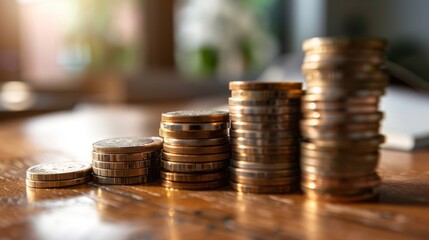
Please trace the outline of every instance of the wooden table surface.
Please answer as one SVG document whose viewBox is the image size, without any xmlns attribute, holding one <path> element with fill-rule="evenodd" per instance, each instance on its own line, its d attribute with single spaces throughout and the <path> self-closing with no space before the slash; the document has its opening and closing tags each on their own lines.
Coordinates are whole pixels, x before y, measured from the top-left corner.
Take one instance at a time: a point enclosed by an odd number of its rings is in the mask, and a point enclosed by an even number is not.
<svg viewBox="0 0 429 240">
<path fill-rule="evenodd" d="M 165 189 L 157 184 L 128 186 L 103 186 L 92 183 L 80 186 L 58 189 L 34 189 L 25 187 L 25 172 L 28 167 L 43 162 L 72 160 L 90 161 L 91 143 L 102 138 L 131 135 L 157 135 L 160 113 L 169 107 L 139 107 L 129 108 L 119 107 L 105 108 L 83 107 L 76 111 L 59 113 L 29 119 L 0 123 L 0 239 L 366 239 L 429 239 L 429 150 L 421 150 L 411 153 L 383 150 L 379 171 L 383 179 L 378 200 L 366 203 L 340 204 L 317 202 L 306 200 L 301 193 L 277 195 L 244 195 L 233 191 L 228 187 L 211 191 L 182 191 Z"/>
</svg>

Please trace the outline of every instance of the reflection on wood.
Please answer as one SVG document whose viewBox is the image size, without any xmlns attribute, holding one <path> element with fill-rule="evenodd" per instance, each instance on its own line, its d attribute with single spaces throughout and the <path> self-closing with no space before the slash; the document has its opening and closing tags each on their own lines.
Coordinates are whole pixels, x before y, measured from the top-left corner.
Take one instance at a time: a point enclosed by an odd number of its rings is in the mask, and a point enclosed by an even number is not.
<svg viewBox="0 0 429 240">
<path fill-rule="evenodd" d="M 182 191 L 166 189 L 155 183 L 147 185 L 123 186 L 101 186 L 94 183 L 61 189 L 33 189 L 25 187 L 25 170 L 31 165 L 46 161 L 63 160 L 86 154 L 90 160 L 90 147 L 82 149 L 76 142 L 92 142 L 100 133 L 88 131 L 86 135 L 81 134 L 83 130 L 97 128 L 107 134 L 117 135 L 118 125 L 100 126 L 109 121 L 103 121 L 107 116 L 94 111 L 95 116 L 89 117 L 87 112 L 66 113 L 35 119 L 7 123 L 0 126 L 0 236 L 17 239 L 61 239 L 65 237 L 69 239 L 121 239 L 125 238 L 146 239 L 199 239 L 203 238 L 218 239 L 352 239 L 396 239 L 417 238 L 424 239 L 429 237 L 429 174 L 428 150 L 423 150 L 413 153 L 383 151 L 379 171 L 383 179 L 379 199 L 373 202 L 350 204 L 338 204 L 308 201 L 299 193 L 280 195 L 245 195 L 234 192 L 228 187 L 210 191 Z M 52 120 L 58 125 L 65 124 L 74 131 L 67 130 L 69 140 L 67 146 L 57 145 L 37 144 L 34 139 L 57 141 L 55 136 L 64 136 L 60 131 L 35 131 L 31 128 Z M 146 109 L 144 115 L 159 114 L 160 109 Z M 136 123 L 134 127 L 143 135 L 145 130 L 137 129 L 140 125 Z M 67 121 L 69 119 L 83 119 L 82 122 Z M 159 124 L 159 120 L 150 120 L 154 125 Z M 117 111 L 108 111 L 113 116 L 117 115 Z M 126 117 L 139 115 L 125 114 Z"/>
</svg>

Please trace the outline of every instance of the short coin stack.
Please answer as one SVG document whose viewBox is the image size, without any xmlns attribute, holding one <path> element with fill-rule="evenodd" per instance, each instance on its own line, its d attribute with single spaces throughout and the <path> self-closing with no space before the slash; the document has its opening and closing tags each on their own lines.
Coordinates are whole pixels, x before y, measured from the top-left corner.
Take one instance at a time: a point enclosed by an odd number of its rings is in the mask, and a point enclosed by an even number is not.
<svg viewBox="0 0 429 240">
<path fill-rule="evenodd" d="M 160 134 L 164 139 L 163 153 L 161 163 L 161 184 L 166 187 L 171 188 L 195 190 L 200 189 L 210 189 L 220 187 L 227 184 L 228 173 L 227 169 L 230 157 L 230 147 L 228 135 L 229 119 L 228 112 L 222 111 L 176 111 L 162 114 L 162 120 L 160 128 Z"/>
<path fill-rule="evenodd" d="M 299 140 L 300 98 L 303 94 L 301 83 L 291 82 L 238 82 L 230 82 L 231 97 L 229 103 L 231 126 L 230 134 L 232 146 L 232 156 L 230 172 L 231 186 L 238 191 L 248 193 L 286 193 L 297 189 L 299 185 Z"/>
<path fill-rule="evenodd" d="M 82 162 L 56 162 L 52 163 L 45 163 L 34 166 L 29 168 L 26 172 L 26 184 L 28 187 L 39 188 L 55 188 L 71 186 L 85 183 L 91 180 L 91 164 Z"/>
<path fill-rule="evenodd" d="M 100 184 L 109 184 L 122 185 L 146 183 L 158 176 L 160 155 L 162 150 L 163 140 L 158 137 L 125 137 L 123 138 L 115 138 L 98 141 L 93 144 L 92 160 L 93 172 L 93 181 Z"/>
<path fill-rule="evenodd" d="M 375 187 L 380 184 L 380 179 L 375 170 L 377 166 L 379 157 L 379 145 L 385 140 L 379 132 L 380 122 L 384 114 L 378 110 L 379 99 L 384 93 L 389 77 L 382 70 L 384 64 L 385 52 L 387 45 L 386 41 L 378 39 L 317 38 L 304 41 L 303 46 L 305 56 L 302 68 L 307 80 L 307 87 L 306 94 L 302 100 L 303 119 L 301 125 L 303 141 L 301 150 L 302 186 L 307 196 L 311 198 L 332 201 L 357 201 L 369 199 L 375 196 Z"/>
</svg>

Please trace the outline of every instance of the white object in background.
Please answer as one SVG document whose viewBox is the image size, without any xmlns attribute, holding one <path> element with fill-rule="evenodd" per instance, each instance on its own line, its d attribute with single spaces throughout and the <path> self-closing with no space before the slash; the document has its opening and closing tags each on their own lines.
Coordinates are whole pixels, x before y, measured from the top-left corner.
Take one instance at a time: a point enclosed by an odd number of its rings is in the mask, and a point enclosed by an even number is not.
<svg viewBox="0 0 429 240">
<path fill-rule="evenodd" d="M 415 91 L 394 87 L 389 87 L 386 96 L 382 97 L 381 104 L 380 106 L 385 115 L 382 125 L 382 131 L 386 137 L 386 141 L 383 147 L 386 148 L 409 151 L 420 147 L 429 146 L 429 95 L 422 94 Z"/>
</svg>

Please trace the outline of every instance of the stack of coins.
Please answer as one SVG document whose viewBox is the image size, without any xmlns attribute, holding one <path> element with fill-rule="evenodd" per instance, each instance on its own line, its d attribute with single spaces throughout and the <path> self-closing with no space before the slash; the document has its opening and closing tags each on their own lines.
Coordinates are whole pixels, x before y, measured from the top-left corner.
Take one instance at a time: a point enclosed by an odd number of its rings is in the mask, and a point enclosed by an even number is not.
<svg viewBox="0 0 429 240">
<path fill-rule="evenodd" d="M 115 138 L 98 141 L 93 144 L 92 160 L 93 172 L 93 181 L 100 184 L 112 184 L 119 185 L 138 184 L 145 183 L 156 178 L 159 172 L 159 161 L 162 150 L 163 140 L 158 137 L 126 137 L 122 138 Z"/>
<path fill-rule="evenodd" d="M 383 71 L 383 67 L 387 42 L 379 39 L 314 38 L 304 41 L 303 46 L 305 56 L 302 68 L 307 80 L 307 87 L 306 94 L 302 100 L 302 110 L 303 118 L 301 125 L 303 141 L 301 150 L 302 186 L 307 196 L 314 199 L 333 201 L 353 201 L 366 200 L 376 195 L 375 189 L 380 183 L 380 179 L 375 170 L 377 166 L 379 157 L 379 145 L 385 140 L 379 132 L 380 122 L 384 114 L 378 110 L 379 97 L 384 95 L 389 76 Z"/>
<path fill-rule="evenodd" d="M 229 105 L 231 124 L 230 134 L 232 146 L 232 156 L 230 172 L 230 183 L 235 190 L 247 193 L 285 193 L 297 189 L 299 185 L 299 140 L 300 98 L 303 94 L 301 83 L 291 82 L 231 82 L 229 86 L 232 91 L 229 100 Z"/>
<path fill-rule="evenodd" d="M 162 113 L 162 120 L 160 128 L 160 134 L 164 139 L 164 144 L 161 165 L 161 184 L 166 187 L 171 188 L 195 190 L 200 189 L 210 189 L 220 187 L 227 184 L 228 173 L 227 169 L 230 157 L 230 147 L 228 135 L 229 121 L 229 117 L 228 112 L 222 111 L 177 111 Z"/>
<path fill-rule="evenodd" d="M 55 188 L 71 186 L 85 183 L 91 180 L 91 166 L 89 163 L 77 162 L 57 162 L 55 163 L 46 163 L 34 166 L 29 168 L 26 172 L 26 184 L 28 187 L 39 188 Z"/>
</svg>

